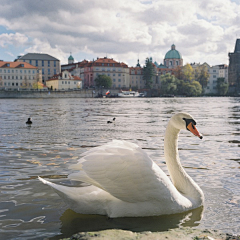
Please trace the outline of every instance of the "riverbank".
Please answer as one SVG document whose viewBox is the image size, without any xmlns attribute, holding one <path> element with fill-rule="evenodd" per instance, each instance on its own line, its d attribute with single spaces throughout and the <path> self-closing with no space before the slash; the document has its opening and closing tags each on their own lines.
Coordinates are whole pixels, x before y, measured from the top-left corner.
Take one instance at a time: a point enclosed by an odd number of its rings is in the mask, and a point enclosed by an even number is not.
<svg viewBox="0 0 240 240">
<path fill-rule="evenodd" d="M 188 228 L 181 228 L 177 229 L 173 229 L 168 231 L 160 232 L 144 232 L 138 233 L 130 231 L 118 230 L 112 229 L 114 230 L 108 230 L 93 232 L 82 232 L 75 234 L 68 238 L 61 238 L 61 240 L 109 240 L 107 239 L 116 240 L 122 239 L 133 240 L 167 240 L 165 239 L 174 240 L 240 240 L 240 235 L 234 236 L 230 234 L 220 233 L 219 231 L 211 230 L 204 230 Z"/>
</svg>

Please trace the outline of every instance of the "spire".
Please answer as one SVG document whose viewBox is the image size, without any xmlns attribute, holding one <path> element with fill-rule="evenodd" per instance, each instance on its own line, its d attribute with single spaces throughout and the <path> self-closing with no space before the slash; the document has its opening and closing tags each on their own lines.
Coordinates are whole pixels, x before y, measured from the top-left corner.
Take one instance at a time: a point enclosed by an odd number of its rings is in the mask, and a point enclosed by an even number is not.
<svg viewBox="0 0 240 240">
<path fill-rule="evenodd" d="M 137 67 L 141 67 L 140 62 L 139 64 L 139 60 L 138 58 L 138 62 L 136 66 Z"/>
</svg>

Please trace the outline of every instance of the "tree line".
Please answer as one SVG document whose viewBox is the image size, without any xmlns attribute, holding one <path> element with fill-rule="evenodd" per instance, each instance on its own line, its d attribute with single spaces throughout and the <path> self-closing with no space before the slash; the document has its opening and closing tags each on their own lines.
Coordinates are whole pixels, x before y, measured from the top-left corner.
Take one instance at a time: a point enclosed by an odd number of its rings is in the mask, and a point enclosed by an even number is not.
<svg viewBox="0 0 240 240">
<path fill-rule="evenodd" d="M 204 94 L 204 90 L 207 86 L 210 77 L 207 66 L 203 64 L 196 67 L 194 70 L 190 64 L 186 64 L 185 66 L 181 67 L 180 66 L 173 70 L 172 74 L 168 73 L 160 76 L 160 81 L 161 85 L 160 90 L 161 95 L 174 95 L 195 96 L 199 96 Z M 155 72 L 154 67 L 151 61 L 147 58 L 145 62 L 145 65 L 143 69 L 143 79 L 145 83 L 146 88 L 152 88 L 154 76 L 156 75 Z M 226 83 L 224 78 L 217 78 L 217 89 L 218 95 L 225 95 L 228 90 L 228 84 Z"/>
<path fill-rule="evenodd" d="M 160 76 L 160 95 L 174 95 L 195 96 L 199 96 L 204 94 L 204 90 L 207 86 L 210 77 L 207 66 L 205 64 L 197 66 L 194 70 L 190 64 L 186 64 L 185 66 L 181 67 L 180 66 L 173 70 L 172 74 L 168 73 Z M 151 60 L 148 57 L 145 62 L 145 66 L 143 68 L 143 78 L 145 85 L 145 89 L 153 89 L 154 80 L 156 77 L 154 66 Z M 112 80 L 109 76 L 105 75 L 99 75 L 95 80 L 96 86 L 99 87 L 111 88 L 112 84 Z M 224 78 L 217 78 L 217 89 L 218 95 L 225 95 L 228 90 L 228 84 L 226 83 Z"/>
</svg>

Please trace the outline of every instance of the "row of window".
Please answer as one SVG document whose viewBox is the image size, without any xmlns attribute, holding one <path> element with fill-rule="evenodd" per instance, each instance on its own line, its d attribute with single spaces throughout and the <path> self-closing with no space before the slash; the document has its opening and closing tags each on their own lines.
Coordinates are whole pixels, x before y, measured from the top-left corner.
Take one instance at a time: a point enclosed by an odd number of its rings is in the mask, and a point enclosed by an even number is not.
<svg viewBox="0 0 240 240">
<path fill-rule="evenodd" d="M 4 87 L 9 86 L 24 86 L 22 85 L 31 87 L 33 85 L 30 83 L 25 83 L 19 82 L 21 83 L 17 82 L 7 82 L 1 83 L 0 81 L 0 86 L 6 86 Z"/>
<path fill-rule="evenodd" d="M 28 73 L 31 74 L 35 74 L 35 70 L 29 70 L 23 69 L 25 70 L 21 69 L 20 70 L 18 69 L 0 69 L 0 73 L 26 73 L 24 74 Z"/>
<path fill-rule="evenodd" d="M 70 81 L 62 81 L 62 84 L 70 84 Z M 76 84 L 75 80 L 74 83 L 75 84 Z"/>
<path fill-rule="evenodd" d="M 116 69 L 104 68 L 101 69 L 97 68 L 94 70 L 99 71 L 116 71 Z M 120 72 L 123 70 L 120 68 L 117 70 Z M 90 69 L 89 70 L 90 72 Z"/>
<path fill-rule="evenodd" d="M 101 73 L 97 73 L 96 76 L 103 75 Z M 122 76 L 120 72 L 118 75 L 119 77 Z M 112 76 L 116 76 L 115 72 L 114 74 L 113 72 Z M 105 75 L 110 76 L 112 75 L 108 73 L 108 74 Z M 124 77 L 124 74 L 123 75 Z"/>
<path fill-rule="evenodd" d="M 5 76 L 0 76 L 0 79 L 11 79 L 15 80 L 13 79 L 20 80 L 34 80 L 35 79 L 35 75 L 33 76 L 26 75 L 24 76 L 9 76 L 3 75 Z"/>
<path fill-rule="evenodd" d="M 48 69 L 47 74 L 50 75 L 51 75 L 51 69 Z M 42 69 L 42 75 L 46 74 L 45 73 L 45 69 Z M 56 69 L 54 69 L 54 75 L 58 74 L 57 73 Z"/>
<path fill-rule="evenodd" d="M 45 66 L 45 62 L 46 62 L 48 67 L 50 67 L 50 65 L 51 61 L 37 60 L 23 60 L 23 62 L 30 62 L 28 63 L 37 67 L 40 66 L 44 67 Z M 53 63 L 54 67 L 56 67 L 57 63 L 58 62 L 54 60 Z"/>
</svg>

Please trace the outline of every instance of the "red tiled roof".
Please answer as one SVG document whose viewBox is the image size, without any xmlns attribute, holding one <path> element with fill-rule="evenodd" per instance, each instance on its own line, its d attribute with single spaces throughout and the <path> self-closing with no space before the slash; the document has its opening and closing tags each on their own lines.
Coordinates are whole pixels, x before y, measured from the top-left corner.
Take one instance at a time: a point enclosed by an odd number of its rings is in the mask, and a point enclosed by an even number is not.
<svg viewBox="0 0 240 240">
<path fill-rule="evenodd" d="M 51 77 L 52 78 L 45 81 L 61 80 L 68 80 L 66 81 L 71 80 L 78 80 L 82 81 L 82 79 L 80 77 L 76 76 L 71 76 L 71 78 L 67 79 L 62 79 L 62 74 L 64 72 L 62 72 L 58 74 L 55 74 L 55 75 Z M 70 72 L 69 75 L 71 75 Z M 60 79 L 58 78 L 61 77 Z"/>
<path fill-rule="evenodd" d="M 38 69 L 38 68 L 26 62 L 10 62 L 0 61 L 0 68 L 21 68 L 34 69 Z M 9 66 L 6 65 L 10 64 L 9 65 Z"/>
</svg>

